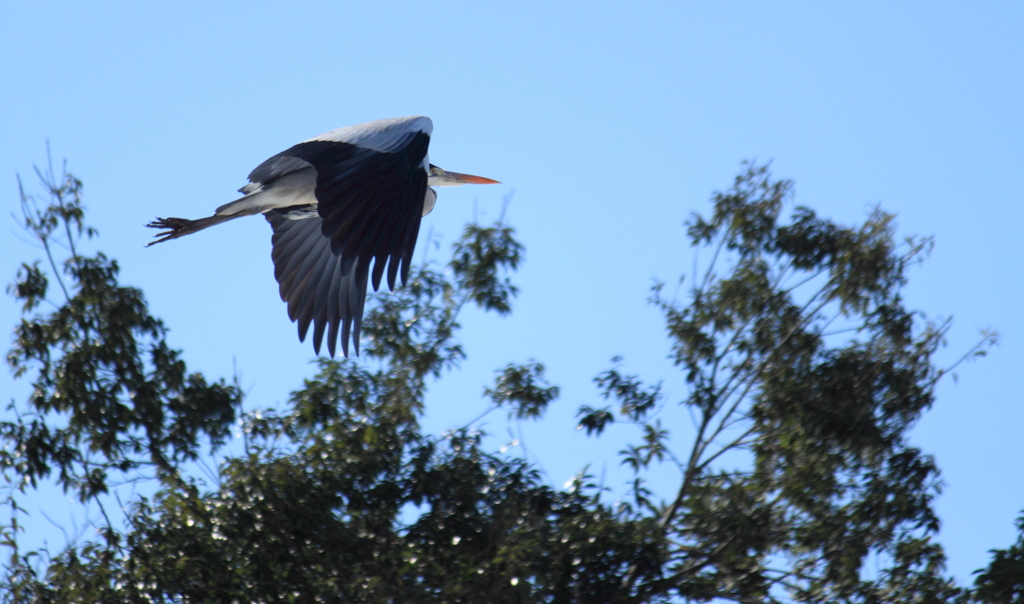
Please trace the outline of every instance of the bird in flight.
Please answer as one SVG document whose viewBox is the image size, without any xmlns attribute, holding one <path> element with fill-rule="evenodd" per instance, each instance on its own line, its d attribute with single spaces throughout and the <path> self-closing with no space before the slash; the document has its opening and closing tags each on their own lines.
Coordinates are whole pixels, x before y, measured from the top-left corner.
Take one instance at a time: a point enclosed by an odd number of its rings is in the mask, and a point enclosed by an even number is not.
<svg viewBox="0 0 1024 604">
<path fill-rule="evenodd" d="M 347 357 L 350 336 L 358 356 L 360 328 L 370 275 L 376 292 L 386 271 L 388 287 L 393 291 L 398 273 L 405 284 L 422 217 L 433 209 L 436 199 L 435 187 L 498 183 L 492 179 L 446 171 L 430 163 L 427 152 L 433 124 L 428 117 L 416 116 L 374 121 L 330 131 L 298 144 L 264 161 L 247 176 L 250 182 L 239 190 L 244 196 L 217 208 L 212 216 L 199 219 L 159 218 L 145 226 L 164 230 L 149 245 L 175 239 L 242 216 L 263 214 L 272 227 L 272 258 L 282 300 L 286 302 L 290 319 L 298 324 L 299 339 L 303 342 L 312 323 L 314 349 L 318 355 L 326 331 L 329 355 L 334 356 L 340 329 L 342 351 Z"/>
</svg>

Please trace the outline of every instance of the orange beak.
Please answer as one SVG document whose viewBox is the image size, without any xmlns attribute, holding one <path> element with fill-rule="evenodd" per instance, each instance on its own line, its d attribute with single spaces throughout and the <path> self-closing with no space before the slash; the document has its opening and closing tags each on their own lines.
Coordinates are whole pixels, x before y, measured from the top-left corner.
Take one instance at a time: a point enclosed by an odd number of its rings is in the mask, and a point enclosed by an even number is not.
<svg viewBox="0 0 1024 604">
<path fill-rule="evenodd" d="M 460 173 L 446 171 L 444 176 L 452 178 L 454 185 L 455 183 L 462 184 L 502 184 L 498 181 L 494 180 L 488 178 Z"/>
</svg>

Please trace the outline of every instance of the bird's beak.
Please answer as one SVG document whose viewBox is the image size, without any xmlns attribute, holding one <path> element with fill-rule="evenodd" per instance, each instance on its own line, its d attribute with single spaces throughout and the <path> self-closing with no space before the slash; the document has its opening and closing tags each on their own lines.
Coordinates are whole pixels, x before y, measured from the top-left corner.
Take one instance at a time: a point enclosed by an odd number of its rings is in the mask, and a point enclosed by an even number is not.
<svg viewBox="0 0 1024 604">
<path fill-rule="evenodd" d="M 432 186 L 438 186 L 442 187 L 449 186 L 458 186 L 466 184 L 501 184 L 498 181 L 483 177 L 472 175 L 440 170 L 431 176 L 429 184 Z"/>
<path fill-rule="evenodd" d="M 465 184 L 502 184 L 498 181 L 483 177 L 453 172 L 446 172 L 446 175 L 454 178 L 457 182 Z"/>
</svg>

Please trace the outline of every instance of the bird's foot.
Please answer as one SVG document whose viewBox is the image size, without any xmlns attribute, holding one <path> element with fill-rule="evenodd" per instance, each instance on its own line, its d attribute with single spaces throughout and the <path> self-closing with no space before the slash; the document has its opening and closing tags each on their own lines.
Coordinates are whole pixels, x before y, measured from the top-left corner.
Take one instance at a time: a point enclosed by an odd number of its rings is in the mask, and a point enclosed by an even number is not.
<svg viewBox="0 0 1024 604">
<path fill-rule="evenodd" d="M 184 218 L 159 218 L 147 224 L 147 227 L 159 229 L 168 229 L 167 232 L 156 233 L 157 240 L 149 243 L 147 247 L 162 242 L 189 234 L 195 231 L 196 221 L 185 219 Z"/>
</svg>

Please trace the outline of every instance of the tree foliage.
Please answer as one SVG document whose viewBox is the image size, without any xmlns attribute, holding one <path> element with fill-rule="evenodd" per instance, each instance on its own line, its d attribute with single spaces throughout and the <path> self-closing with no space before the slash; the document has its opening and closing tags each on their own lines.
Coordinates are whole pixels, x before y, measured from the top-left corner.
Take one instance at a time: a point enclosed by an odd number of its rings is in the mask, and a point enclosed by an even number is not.
<svg viewBox="0 0 1024 604">
<path fill-rule="evenodd" d="M 670 400 L 667 389 L 626 372 L 621 358 L 594 379 L 606 406 L 580 408 L 580 426 L 596 438 L 612 430 L 637 429 L 638 438 L 622 451 L 623 463 L 635 472 L 629 499 L 610 506 L 584 473 L 567 489 L 555 490 L 526 461 L 487 451 L 481 434 L 463 427 L 442 436 L 425 435 L 418 424 L 429 381 L 451 374 L 465 354 L 457 338 L 460 313 L 466 304 L 507 315 L 517 292 L 508 275 L 521 262 L 523 249 L 506 224 L 467 225 L 446 268 L 429 263 L 414 269 L 404 289 L 375 297 L 365 323 L 364 360 L 320 360 L 317 376 L 304 382 L 281 410 L 264 408 L 239 416 L 241 393 L 235 385 L 188 372 L 181 353 L 166 346 L 164 324 L 150 315 L 141 291 L 119 285 L 116 261 L 80 252 L 81 241 L 95 233 L 84 224 L 80 182 L 67 175 L 42 174 L 48 202 L 22 195 L 26 230 L 40 243 L 48 261 L 24 264 L 9 290 L 25 310 L 7 361 L 16 375 L 32 380 L 32 393 L 0 427 L 0 461 L 12 510 L 42 480 L 50 478 L 84 502 L 102 503 L 114 484 L 156 478 L 155 493 L 125 501 L 123 519 L 106 517 L 98 539 L 48 553 L 25 550 L 16 512 L 2 528 L 7 552 L 5 601 L 649 602 L 730 600 L 740 602 L 876 602 L 1021 601 L 1019 544 L 997 552 L 972 591 L 946 578 L 932 502 L 939 493 L 938 469 L 931 457 L 908 444 L 907 431 L 933 403 L 934 384 L 944 373 L 931 360 L 950 324 L 929 323 L 904 306 L 900 293 L 909 267 L 925 255 L 929 241 L 896 242 L 892 217 L 877 210 L 862 225 L 844 227 L 797 207 L 783 220 L 792 183 L 773 179 L 766 167 L 748 166 L 730 190 L 713 195 L 711 216 L 691 218 L 687 234 L 696 249 L 709 255 L 679 301 L 656 286 L 651 300 L 664 314 L 672 358 L 686 387 L 681 400 Z M 543 363 L 532 361 L 500 369 L 484 397 L 516 419 L 539 418 L 560 392 L 545 379 Z M 191 464 L 223 446 L 240 421 L 245 444 L 223 454 L 212 486 L 200 479 Z M 662 424 L 662 409 L 681 404 L 694 418 L 692 439 L 684 426 Z M 662 462 L 679 469 L 676 485 L 650 482 L 648 472 Z M 59 284 L 63 299 L 52 302 L 51 281 Z M 966 356 L 983 353 L 988 338 Z"/>
<path fill-rule="evenodd" d="M 235 415 L 238 391 L 222 382 L 210 384 L 199 374 L 189 374 L 178 352 L 170 349 L 164 338 L 167 328 L 149 313 L 141 291 L 117 284 L 118 264 L 101 253 L 87 258 L 77 252 L 79 239 L 94 236 L 95 230 L 84 225 L 80 181 L 66 174 L 58 180 L 51 171 L 40 175 L 52 202 L 42 208 L 22 191 L 21 198 L 26 232 L 40 242 L 53 273 L 47 276 L 39 261 L 23 264 L 9 290 L 21 303 L 26 315 L 36 310 L 45 302 L 56 307 L 52 313 L 27 315 L 15 330 L 14 343 L 6 358 L 16 377 L 34 373 L 27 413 L 14 422 L 0 422 L 0 437 L 7 445 L 0 460 L 3 468 L 13 470 L 22 482 L 33 486 L 55 470 L 58 484 L 84 502 L 108 491 L 109 474 L 149 470 L 168 484 L 178 479 L 176 466 L 201 456 L 204 441 L 214 448 L 223 444 Z M 48 299 L 51 277 L 57 282 L 65 300 L 59 305 Z M 61 263 L 56 256 L 62 246 L 69 252 Z"/>
<path fill-rule="evenodd" d="M 974 594 L 977 601 L 986 604 L 1024 604 L 1024 514 L 1015 522 L 1020 534 L 1016 543 L 1006 549 L 992 550 L 993 559 L 987 568 L 977 571 L 978 576 L 975 582 L 976 588 Z"/>
<path fill-rule="evenodd" d="M 665 298 L 662 285 L 655 288 L 653 300 L 665 316 L 674 359 L 689 388 L 681 401 L 695 416 L 696 437 L 679 451 L 670 445 L 668 430 L 646 420 L 660 400 L 657 387 L 645 389 L 637 380 L 610 369 L 597 380 L 607 398 L 618 400 L 621 416 L 643 427 L 644 443 L 627 452 L 627 461 L 638 473 L 667 455 L 679 461 L 680 488 L 661 507 L 639 498 L 676 545 L 665 568 L 674 590 L 686 599 L 703 600 L 719 597 L 740 601 L 945 601 L 959 592 L 942 574 L 944 555 L 932 538 L 940 525 L 930 504 L 939 491 L 938 470 L 932 458 L 908 444 L 907 430 L 933 402 L 934 383 L 942 374 L 931 361 L 950 324 L 915 324 L 915 314 L 903 307 L 899 289 L 906 283 L 906 269 L 927 250 L 928 241 L 895 242 L 891 216 L 877 210 L 861 225 L 850 229 L 818 217 L 810 208 L 796 207 L 789 222 L 781 220 L 792 183 L 772 179 L 766 167 L 749 166 L 728 191 L 714 195 L 711 217 L 693 216 L 687 231 L 694 245 L 710 251 L 711 257 L 682 302 Z M 584 415 L 584 425 L 597 432 L 614 420 L 606 408 L 599 417 Z M 869 559 L 884 560 L 884 569 L 872 577 L 864 567 Z M 730 468 L 719 460 L 741 453 L 744 461 Z"/>
</svg>

